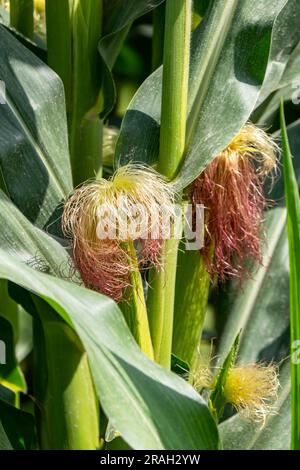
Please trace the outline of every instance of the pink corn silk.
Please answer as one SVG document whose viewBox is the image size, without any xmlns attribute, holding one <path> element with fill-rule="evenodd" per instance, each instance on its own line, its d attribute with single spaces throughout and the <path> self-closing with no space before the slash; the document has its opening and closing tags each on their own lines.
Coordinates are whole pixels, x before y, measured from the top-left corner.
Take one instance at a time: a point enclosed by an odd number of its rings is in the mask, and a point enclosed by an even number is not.
<svg viewBox="0 0 300 470">
<path fill-rule="evenodd" d="M 79 242 L 75 244 L 73 252 L 76 266 L 79 270 L 85 286 L 90 288 L 110 297 L 117 302 L 121 300 L 124 289 L 130 285 L 130 275 L 131 271 L 128 258 L 126 254 L 120 247 L 116 241 L 112 240 L 101 240 L 94 246 L 87 246 Z"/>
<path fill-rule="evenodd" d="M 154 266 L 159 269 L 161 266 L 161 257 L 160 257 L 162 245 L 163 245 L 163 241 L 160 239 L 144 239 L 140 241 L 142 242 L 142 248 L 141 252 L 142 258 L 140 262 L 141 265 L 145 265 L 150 264 Z"/>
<path fill-rule="evenodd" d="M 206 209 L 206 225 L 205 246 L 202 251 L 208 271 L 212 274 L 218 274 L 220 280 L 224 281 L 231 276 L 242 278 L 248 275 L 246 265 L 247 261 L 261 262 L 261 255 L 260 251 L 261 239 L 260 231 L 263 213 L 266 203 L 263 193 L 262 181 L 257 173 L 251 157 L 245 156 L 236 156 L 235 161 L 228 161 L 227 154 L 216 157 L 213 161 L 198 178 L 194 184 L 192 198 L 194 203 L 203 203 Z M 214 257 L 211 256 L 211 246 L 214 246 Z"/>
</svg>

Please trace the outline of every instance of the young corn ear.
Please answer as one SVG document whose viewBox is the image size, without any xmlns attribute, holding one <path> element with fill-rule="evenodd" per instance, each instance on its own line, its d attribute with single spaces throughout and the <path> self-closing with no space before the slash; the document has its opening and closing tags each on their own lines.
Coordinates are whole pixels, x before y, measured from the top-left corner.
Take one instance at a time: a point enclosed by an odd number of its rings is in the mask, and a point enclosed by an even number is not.
<svg viewBox="0 0 300 470">
<path fill-rule="evenodd" d="M 231 276 L 242 278 L 248 274 L 247 262 L 261 261 L 260 247 L 261 243 L 261 227 L 263 212 L 266 206 L 266 201 L 263 191 L 263 183 L 266 176 L 276 168 L 277 145 L 263 130 L 249 123 L 245 125 L 239 133 L 232 141 L 207 167 L 194 183 L 192 190 L 192 201 L 196 204 L 202 204 L 206 207 L 205 220 L 206 227 L 205 246 L 203 252 L 207 269 L 212 275 L 217 275 L 222 282 Z"/>
<path fill-rule="evenodd" d="M 228 373 L 224 388 L 224 396 L 227 403 L 231 403 L 244 417 L 259 423 L 264 426 L 267 417 L 271 414 L 275 414 L 275 404 L 277 397 L 277 393 L 279 385 L 278 374 L 276 366 L 272 364 L 267 365 L 256 363 L 253 364 L 238 365 L 231 368 Z"/>
<path fill-rule="evenodd" d="M 66 235 L 72 238 L 75 263 L 80 272 L 85 285 L 109 296 L 117 301 L 121 300 L 124 288 L 129 285 L 131 272 L 135 268 L 126 249 L 126 243 L 130 242 L 141 243 L 140 261 L 139 266 L 143 266 L 148 263 L 153 264 L 159 268 L 161 241 L 164 237 L 164 226 L 166 219 L 174 217 L 174 200 L 175 196 L 173 188 L 163 177 L 150 168 L 143 165 L 131 163 L 118 169 L 109 180 L 103 179 L 89 182 L 76 189 L 65 204 L 62 221 L 63 230 Z"/>
</svg>

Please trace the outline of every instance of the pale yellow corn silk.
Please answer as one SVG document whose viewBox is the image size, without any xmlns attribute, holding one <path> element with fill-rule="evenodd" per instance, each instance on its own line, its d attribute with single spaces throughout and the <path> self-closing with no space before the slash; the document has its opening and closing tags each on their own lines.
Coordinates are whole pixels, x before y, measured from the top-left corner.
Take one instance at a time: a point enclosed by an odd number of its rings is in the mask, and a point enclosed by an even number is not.
<svg viewBox="0 0 300 470">
<path fill-rule="evenodd" d="M 257 163 L 257 170 L 260 175 L 264 176 L 273 171 L 276 170 L 277 162 L 277 156 L 279 152 L 279 148 L 271 136 L 267 134 L 264 130 L 251 123 L 247 123 L 234 138 L 224 151 L 219 154 L 227 160 L 227 164 L 232 166 L 233 171 L 238 165 L 238 158 L 253 158 Z"/>
<path fill-rule="evenodd" d="M 204 363 L 200 364 L 193 375 L 193 385 L 196 390 L 200 392 L 203 389 L 208 389 L 212 388 L 214 381 L 214 376 L 212 371 L 208 365 Z"/>
<path fill-rule="evenodd" d="M 192 383 L 195 389 L 199 392 L 204 389 L 212 389 L 214 384 L 215 377 L 213 363 L 215 359 L 212 354 L 213 348 L 213 343 L 209 344 L 205 344 L 203 341 L 200 349 L 199 347 L 197 356 L 193 370 L 191 380 L 192 378 Z"/>
<path fill-rule="evenodd" d="M 224 388 L 224 395 L 228 403 L 230 403 L 245 417 L 259 423 L 263 426 L 269 414 L 275 414 L 275 405 L 279 384 L 277 367 L 273 364 L 266 365 L 259 363 L 255 364 L 237 365 L 229 370 L 226 382 Z"/>
<path fill-rule="evenodd" d="M 130 233 L 130 222 L 138 210 L 138 218 L 143 228 L 140 238 L 151 238 L 151 234 L 161 235 L 160 230 L 167 217 L 171 219 L 175 216 L 174 202 L 175 196 L 173 186 L 151 168 L 141 164 L 131 163 L 119 168 L 109 180 L 103 179 L 89 182 L 76 189 L 65 204 L 62 223 L 64 232 L 73 238 L 75 243 L 79 240 L 90 245 L 97 244 L 97 226 L 102 223 L 102 216 L 104 225 L 108 222 L 110 233 L 115 234 L 115 238 L 121 241 L 127 241 L 136 239 L 134 233 Z"/>
</svg>

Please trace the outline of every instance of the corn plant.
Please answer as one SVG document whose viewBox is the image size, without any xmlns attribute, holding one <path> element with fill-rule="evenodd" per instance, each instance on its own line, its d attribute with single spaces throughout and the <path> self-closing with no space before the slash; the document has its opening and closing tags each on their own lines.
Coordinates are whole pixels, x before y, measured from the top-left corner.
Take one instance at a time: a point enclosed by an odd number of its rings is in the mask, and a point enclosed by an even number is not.
<svg viewBox="0 0 300 470">
<path fill-rule="evenodd" d="M 0 3 L 0 449 L 83 450 L 141 450 L 300 449 L 299 356 L 300 295 L 299 290 L 299 198 L 297 178 L 299 173 L 300 4 L 298 0 L 9 0 Z"/>
</svg>

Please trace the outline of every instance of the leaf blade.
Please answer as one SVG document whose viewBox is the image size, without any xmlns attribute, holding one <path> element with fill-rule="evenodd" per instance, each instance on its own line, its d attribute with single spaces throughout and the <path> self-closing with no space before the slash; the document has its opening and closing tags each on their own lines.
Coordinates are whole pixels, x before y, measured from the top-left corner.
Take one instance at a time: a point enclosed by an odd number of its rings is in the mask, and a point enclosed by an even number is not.
<svg viewBox="0 0 300 470">
<path fill-rule="evenodd" d="M 291 347 L 292 360 L 291 363 L 291 377 L 292 417 L 292 425 L 291 448 L 294 450 L 300 449 L 300 408 L 299 404 L 300 396 L 300 364 L 293 360 L 293 352 L 299 341 L 300 335 L 300 201 L 297 181 L 293 167 L 292 159 L 285 122 L 283 102 L 281 102 L 280 116 L 281 120 L 282 150 L 284 169 L 285 195 L 287 210 L 287 225 L 289 249 L 290 271 L 290 301 Z"/>
</svg>

